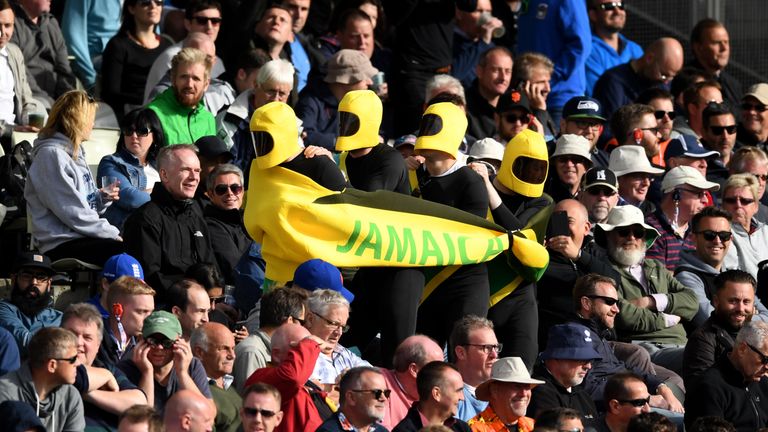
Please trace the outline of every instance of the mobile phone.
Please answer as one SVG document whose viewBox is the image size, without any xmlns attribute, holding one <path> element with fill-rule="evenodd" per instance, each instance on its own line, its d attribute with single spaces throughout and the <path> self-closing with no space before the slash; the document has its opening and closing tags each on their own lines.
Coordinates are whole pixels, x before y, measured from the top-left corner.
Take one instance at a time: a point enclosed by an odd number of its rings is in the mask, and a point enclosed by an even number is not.
<svg viewBox="0 0 768 432">
<path fill-rule="evenodd" d="M 235 324 L 235 331 L 238 331 L 246 327 L 247 320 L 243 320 L 241 321 L 237 321 Z"/>
<path fill-rule="evenodd" d="M 563 236 L 570 236 L 571 234 L 568 221 L 568 214 L 564 211 L 553 212 L 550 219 L 550 237 Z"/>
</svg>

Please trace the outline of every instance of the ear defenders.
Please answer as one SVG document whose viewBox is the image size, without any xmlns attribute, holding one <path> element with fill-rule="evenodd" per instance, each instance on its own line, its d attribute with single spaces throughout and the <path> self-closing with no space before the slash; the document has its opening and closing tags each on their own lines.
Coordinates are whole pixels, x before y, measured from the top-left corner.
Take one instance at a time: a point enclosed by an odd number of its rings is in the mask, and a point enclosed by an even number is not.
<svg viewBox="0 0 768 432">
<path fill-rule="evenodd" d="M 635 144 L 640 145 L 642 141 L 643 135 L 643 130 L 639 128 L 634 128 L 632 132 L 632 137 L 635 142 Z"/>
<path fill-rule="evenodd" d="M 122 316 L 124 312 L 124 311 L 123 307 L 121 303 L 114 303 L 112 306 L 112 314 L 119 320 Z"/>
</svg>

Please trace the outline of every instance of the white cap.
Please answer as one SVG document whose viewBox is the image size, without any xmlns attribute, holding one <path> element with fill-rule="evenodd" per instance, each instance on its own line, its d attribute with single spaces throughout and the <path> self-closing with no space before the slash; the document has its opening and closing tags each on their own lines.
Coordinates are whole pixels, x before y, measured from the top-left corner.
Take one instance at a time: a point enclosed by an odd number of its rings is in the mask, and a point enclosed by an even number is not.
<svg viewBox="0 0 768 432">
<path fill-rule="evenodd" d="M 666 193 L 672 191 L 677 187 L 686 184 L 702 190 L 707 190 L 716 191 L 720 189 L 720 185 L 717 183 L 707 181 L 703 175 L 695 168 L 687 166 L 679 166 L 670 170 L 663 178 L 661 186 L 662 192 Z"/>
<path fill-rule="evenodd" d="M 583 136 L 572 134 L 565 134 L 557 139 L 555 151 L 551 156 L 550 159 L 564 155 L 576 155 L 585 158 L 591 166 L 590 142 Z"/>
</svg>

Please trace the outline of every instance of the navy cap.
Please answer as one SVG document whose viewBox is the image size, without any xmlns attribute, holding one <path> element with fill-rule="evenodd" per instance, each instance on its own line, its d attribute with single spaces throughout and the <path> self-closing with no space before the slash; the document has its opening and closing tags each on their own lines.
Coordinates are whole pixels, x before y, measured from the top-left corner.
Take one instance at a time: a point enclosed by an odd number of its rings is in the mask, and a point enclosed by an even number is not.
<svg viewBox="0 0 768 432">
<path fill-rule="evenodd" d="M 233 159 L 232 154 L 222 140 L 216 136 L 203 136 L 196 141 L 195 144 L 199 151 L 199 155 L 207 159 L 213 159 L 223 155 L 228 156 L 230 161 Z"/>
<path fill-rule="evenodd" d="M 602 359 L 602 356 L 594 349 L 592 335 L 591 331 L 586 327 L 580 324 L 574 323 L 568 323 L 551 327 L 548 335 L 547 348 L 541 355 L 542 360 L 553 359 L 576 360 L 585 360 Z"/>
<path fill-rule="evenodd" d="M 131 276 L 143 280 L 144 276 L 143 268 L 137 259 L 128 254 L 122 253 L 111 257 L 106 261 L 103 267 L 102 276 L 107 279 L 110 283 L 122 276 Z"/>
<path fill-rule="evenodd" d="M 31 252 L 25 252 L 17 256 L 14 267 L 14 271 L 18 272 L 21 268 L 36 268 L 44 271 L 51 275 L 56 274 L 56 270 L 52 267 L 50 258 L 43 254 Z"/>
<path fill-rule="evenodd" d="M 596 99 L 584 96 L 577 96 L 570 99 L 563 107 L 563 118 L 567 119 L 574 118 L 586 118 L 599 120 L 605 122 L 606 120 L 600 102 Z"/>
<path fill-rule="evenodd" d="M 310 291 L 314 291 L 320 289 L 328 289 L 339 292 L 350 304 L 354 299 L 355 295 L 344 287 L 342 275 L 336 267 L 331 264 L 320 259 L 312 259 L 303 263 L 295 270 L 293 282 L 294 286 L 300 287 Z"/>
<path fill-rule="evenodd" d="M 677 138 L 671 139 L 666 148 L 664 155 L 665 161 L 667 161 L 673 157 L 679 157 L 681 156 L 701 159 L 720 156 L 719 151 L 707 150 L 695 136 L 684 134 Z"/>
<path fill-rule="evenodd" d="M 500 96 L 496 106 L 496 113 L 504 113 L 510 111 L 515 108 L 519 108 L 524 110 L 530 114 L 531 112 L 528 98 L 525 93 L 513 88 L 512 90 L 507 92 Z"/>
</svg>

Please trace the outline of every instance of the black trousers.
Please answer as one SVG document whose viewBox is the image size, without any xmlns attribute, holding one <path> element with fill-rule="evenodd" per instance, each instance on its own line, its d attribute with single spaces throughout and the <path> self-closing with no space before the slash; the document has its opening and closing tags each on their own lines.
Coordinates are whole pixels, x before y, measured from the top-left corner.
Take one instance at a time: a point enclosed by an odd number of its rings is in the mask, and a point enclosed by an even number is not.
<svg viewBox="0 0 768 432">
<path fill-rule="evenodd" d="M 375 358 L 365 355 L 369 361 L 375 361 L 385 367 L 390 369 L 395 349 L 404 339 L 414 334 L 416 330 L 416 319 L 419 302 L 424 286 L 424 275 L 420 269 L 408 268 L 379 267 L 381 268 L 362 268 L 357 271 L 351 285 L 351 289 L 356 296 L 351 308 L 349 323 L 351 329 L 340 339 L 343 346 L 357 346 L 364 354 L 368 354 L 365 349 L 373 340 L 377 333 L 381 334 L 380 352 L 372 354 Z"/>
<path fill-rule="evenodd" d="M 407 69 L 397 66 L 397 60 L 393 69 L 395 75 L 391 81 L 390 88 L 391 104 L 394 115 L 394 129 L 395 137 L 415 133 L 419 128 L 419 123 L 424 110 L 426 84 L 429 79 L 433 77 L 437 73 L 430 71 L 415 70 L 410 68 Z"/>
<path fill-rule="evenodd" d="M 125 252 L 125 246 L 123 242 L 111 239 L 94 238 L 86 237 L 66 242 L 45 253 L 52 261 L 64 258 L 75 258 L 82 261 L 99 266 L 103 266 L 107 259 L 114 255 Z"/>
<path fill-rule="evenodd" d="M 511 356 L 520 357 L 528 368 L 532 369 L 538 354 L 538 311 L 535 293 L 535 286 L 532 282 L 521 286 L 488 310 L 488 318 L 493 321 L 497 339 L 504 345 L 499 357 L 507 357 Z"/>
</svg>

